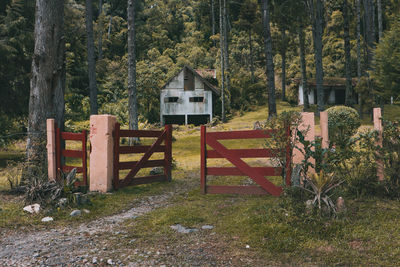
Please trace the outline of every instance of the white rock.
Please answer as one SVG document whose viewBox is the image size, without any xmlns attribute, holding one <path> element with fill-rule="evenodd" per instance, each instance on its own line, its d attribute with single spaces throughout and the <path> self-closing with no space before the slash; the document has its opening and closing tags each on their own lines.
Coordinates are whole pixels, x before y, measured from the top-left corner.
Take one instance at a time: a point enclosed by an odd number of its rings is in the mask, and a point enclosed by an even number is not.
<svg viewBox="0 0 400 267">
<path fill-rule="evenodd" d="M 92 262 L 92 264 L 97 264 L 98 260 L 97 262 L 97 257 L 93 257 Z"/>
<path fill-rule="evenodd" d="M 195 228 L 187 228 L 179 224 L 174 225 L 170 226 L 173 229 L 180 233 L 186 233 L 184 234 L 189 233 L 196 232 L 199 230 Z"/>
<path fill-rule="evenodd" d="M 112 260 L 113 259 L 108 259 L 107 262 L 107 264 L 112 265 L 114 264 Z"/>
<path fill-rule="evenodd" d="M 214 226 L 210 225 L 203 225 L 202 228 L 204 230 L 210 230 L 214 228 Z"/>
<path fill-rule="evenodd" d="M 52 217 L 45 217 L 40 221 L 45 222 L 50 222 L 54 220 Z"/>
<path fill-rule="evenodd" d="M 74 216 L 72 217 L 77 216 L 81 215 L 81 211 L 79 210 L 73 210 L 70 214 L 70 216 Z"/>
<path fill-rule="evenodd" d="M 26 206 L 23 209 L 23 210 L 28 212 L 32 214 L 35 213 L 39 213 L 40 209 L 40 204 L 34 204 Z"/>
<path fill-rule="evenodd" d="M 246 245 L 246 248 L 249 249 L 251 247 L 248 245 Z"/>
<path fill-rule="evenodd" d="M 90 212 L 90 210 L 84 209 L 83 208 L 83 212 L 87 214 L 91 213 Z"/>
</svg>

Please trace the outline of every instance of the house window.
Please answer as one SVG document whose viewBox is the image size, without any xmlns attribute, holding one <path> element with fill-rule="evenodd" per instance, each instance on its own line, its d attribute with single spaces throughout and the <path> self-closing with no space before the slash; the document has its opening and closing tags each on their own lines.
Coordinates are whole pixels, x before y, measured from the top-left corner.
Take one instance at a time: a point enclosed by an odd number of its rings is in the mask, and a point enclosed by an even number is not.
<svg viewBox="0 0 400 267">
<path fill-rule="evenodd" d="M 167 103 L 174 103 L 178 102 L 178 99 L 180 98 L 176 97 L 166 97 L 165 99 L 164 97 L 164 102 Z"/>
<path fill-rule="evenodd" d="M 189 100 L 191 102 L 203 102 L 204 101 L 204 97 L 190 97 Z"/>
</svg>

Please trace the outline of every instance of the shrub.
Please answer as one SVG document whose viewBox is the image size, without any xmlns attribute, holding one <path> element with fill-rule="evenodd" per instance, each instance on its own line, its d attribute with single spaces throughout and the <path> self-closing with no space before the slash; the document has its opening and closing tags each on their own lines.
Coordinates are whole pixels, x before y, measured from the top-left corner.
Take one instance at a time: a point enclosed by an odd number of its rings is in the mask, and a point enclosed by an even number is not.
<svg viewBox="0 0 400 267">
<path fill-rule="evenodd" d="M 349 140 L 356 132 L 360 124 L 361 126 L 359 116 L 356 110 L 352 108 L 344 106 L 335 106 L 327 109 L 328 115 L 328 123 L 330 144 L 340 148 L 345 148 Z"/>
</svg>

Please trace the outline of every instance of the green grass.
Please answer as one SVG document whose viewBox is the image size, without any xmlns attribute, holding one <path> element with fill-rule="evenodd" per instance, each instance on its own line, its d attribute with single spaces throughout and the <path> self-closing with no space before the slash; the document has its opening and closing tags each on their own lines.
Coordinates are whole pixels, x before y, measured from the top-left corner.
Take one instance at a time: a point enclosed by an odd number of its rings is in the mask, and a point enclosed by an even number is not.
<svg viewBox="0 0 400 267">
<path fill-rule="evenodd" d="M 176 233 L 170 229 L 171 225 L 179 223 L 187 227 L 200 227 L 206 224 L 215 225 L 215 233 L 231 248 L 242 248 L 246 245 L 250 245 L 262 262 L 277 262 L 281 264 L 306 265 L 377 266 L 396 266 L 400 260 L 400 234 L 400 202 L 378 199 L 346 200 L 348 211 L 346 215 L 336 219 L 326 220 L 294 213 L 287 204 L 285 198 L 266 196 L 202 195 L 199 188 L 183 193 L 178 193 L 171 199 L 171 205 L 156 210 L 134 220 L 129 220 L 124 224 L 131 235 L 157 248 L 160 236 L 165 240 L 177 240 Z M 66 225 L 90 221 L 100 217 L 114 214 L 133 206 L 143 197 L 173 191 L 177 187 L 187 187 L 187 183 L 199 184 L 200 149 L 200 127 L 180 126 L 172 132 L 176 139 L 173 143 L 173 157 L 179 168 L 173 171 L 173 182 L 128 187 L 110 194 L 96 194 L 91 197 L 91 204 L 79 208 L 88 208 L 92 213 L 73 218 L 69 216 L 70 211 L 76 208 L 72 206 L 61 210 L 47 210 L 41 215 L 28 215 L 21 210 L 24 204 L 21 198 L 6 194 L 0 193 L 0 228 L 11 228 L 24 226 L 39 227 L 43 225 L 40 220 L 46 215 L 53 216 L 55 220 L 53 226 Z M 209 127 L 206 131 L 217 131 L 247 129 L 252 129 L 255 121 L 264 121 L 267 116 L 267 107 L 258 107 L 253 111 L 234 117 L 226 123 L 215 127 Z M 249 179 L 244 177 L 209 177 L 209 184 L 249 184 Z M 223 141 L 228 148 L 263 147 L 263 140 L 251 140 L 244 142 L 236 141 Z M 385 106 L 385 117 L 392 119 L 400 118 L 400 105 Z M 0 190 L 4 190 L 7 186 L 5 170 L 0 165 Z M 300 111 L 300 107 L 291 107 L 289 104 L 278 102 L 278 112 L 290 109 Z M 209 166 L 223 165 L 230 166 L 226 160 L 209 160 Z M 252 159 L 245 160 L 254 166 L 266 163 Z M 0 158 L 9 159 L 12 152 L 1 152 Z M 281 183 L 281 177 L 270 177 L 275 184 Z M 370 123 L 366 117 L 362 126 L 369 127 Z M 127 156 L 122 160 L 136 160 L 137 157 Z M 67 163 L 79 165 L 79 161 L 75 160 Z M 73 148 L 78 144 L 71 144 Z M 22 155 L 20 151 L 15 155 Z"/>
<path fill-rule="evenodd" d="M 299 216 L 293 213 L 282 204 L 282 199 L 269 196 L 261 196 L 201 195 L 197 189 L 184 196 L 178 196 L 174 198 L 175 204 L 167 208 L 157 210 L 139 219 L 129 230 L 148 242 L 157 242 L 153 236 L 165 235 L 172 240 L 176 234 L 169 226 L 178 223 L 187 227 L 199 228 L 203 225 L 208 224 L 215 226 L 215 231 L 229 241 L 227 246 L 242 247 L 249 244 L 266 261 L 279 261 L 283 264 L 291 263 L 306 264 L 305 259 L 309 263 L 320 265 L 324 264 L 331 265 L 338 264 L 344 266 L 394 266 L 400 261 L 400 240 L 392 237 L 399 236 L 400 231 L 398 227 L 400 207 L 398 201 L 385 201 L 377 199 L 358 201 L 348 201 L 349 213 L 341 219 L 327 220 L 304 216 Z"/>
</svg>

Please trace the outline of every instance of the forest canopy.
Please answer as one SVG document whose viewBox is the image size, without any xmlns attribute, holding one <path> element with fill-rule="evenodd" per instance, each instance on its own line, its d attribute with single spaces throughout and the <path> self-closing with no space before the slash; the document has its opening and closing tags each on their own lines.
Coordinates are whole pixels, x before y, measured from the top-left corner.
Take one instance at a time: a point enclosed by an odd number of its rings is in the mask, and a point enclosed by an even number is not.
<svg viewBox="0 0 400 267">
<path fill-rule="evenodd" d="M 159 122 L 159 88 L 184 65 L 199 68 L 218 69 L 218 86 L 221 86 L 221 71 L 219 18 L 220 0 L 142 0 L 135 1 L 136 53 L 136 77 L 139 121 Z M 27 123 L 31 70 L 34 42 L 35 1 L 5 0 L 0 5 L 0 136 L 25 131 Z M 226 1 L 226 39 L 228 51 L 230 87 L 226 92 L 227 112 L 250 109 L 253 105 L 263 105 L 267 103 L 264 39 L 261 4 L 258 0 Z M 127 0 L 101 0 L 93 2 L 93 30 L 95 50 L 99 113 L 115 114 L 121 123 L 128 123 L 128 97 Z M 283 97 L 290 102 L 297 103 L 297 85 L 302 77 L 301 73 L 299 28 L 304 31 L 306 79 L 316 78 L 313 42 L 313 23 L 307 8 L 316 1 L 285 1 L 273 0 L 267 2 L 269 7 L 272 45 L 277 97 Z M 360 34 L 359 42 L 361 47 L 360 63 L 362 76 L 367 76 L 376 81 L 374 90 L 377 96 L 393 96 L 398 99 L 400 90 L 398 76 L 398 48 L 399 6 L 398 0 L 381 0 L 381 20 L 378 20 L 378 9 L 374 7 L 373 25 L 368 24 L 368 3 L 373 1 L 361 1 Z M 85 19 L 85 0 L 64 0 L 65 65 L 66 69 L 65 96 L 65 120 L 83 121 L 88 119 L 90 114 Z M 348 25 L 350 52 L 349 69 L 352 79 L 358 75 L 357 54 L 357 1 L 322 1 L 323 56 L 322 61 L 324 77 L 346 77 L 345 25 Z M 367 43 L 377 44 L 374 62 L 369 64 Z M 368 34 L 371 26 L 374 30 L 372 41 Z M 375 44 L 370 49 L 375 53 Z M 384 34 L 380 37 L 379 28 Z"/>
</svg>

